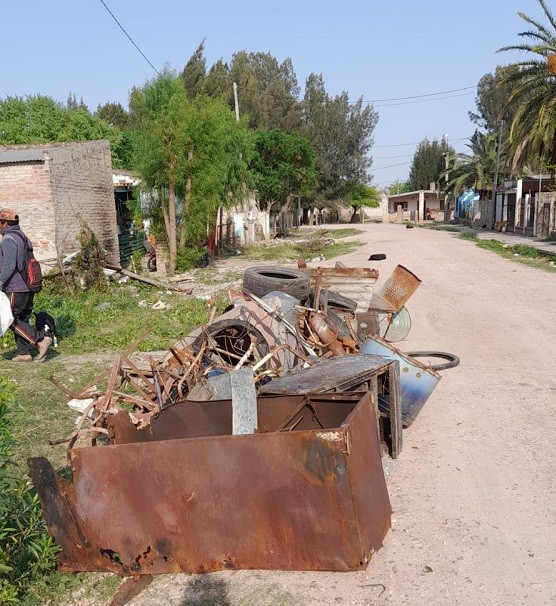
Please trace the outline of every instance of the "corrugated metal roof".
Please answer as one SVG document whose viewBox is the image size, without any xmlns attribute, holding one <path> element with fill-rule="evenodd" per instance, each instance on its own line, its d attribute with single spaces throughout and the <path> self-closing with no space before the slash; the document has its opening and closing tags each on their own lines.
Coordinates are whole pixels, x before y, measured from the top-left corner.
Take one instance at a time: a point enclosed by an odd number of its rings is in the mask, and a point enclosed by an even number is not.
<svg viewBox="0 0 556 606">
<path fill-rule="evenodd" d="M 13 163 L 35 161 L 44 161 L 44 151 L 37 149 L 27 149 L 25 150 L 12 150 L 0 152 L 0 163 Z"/>
</svg>

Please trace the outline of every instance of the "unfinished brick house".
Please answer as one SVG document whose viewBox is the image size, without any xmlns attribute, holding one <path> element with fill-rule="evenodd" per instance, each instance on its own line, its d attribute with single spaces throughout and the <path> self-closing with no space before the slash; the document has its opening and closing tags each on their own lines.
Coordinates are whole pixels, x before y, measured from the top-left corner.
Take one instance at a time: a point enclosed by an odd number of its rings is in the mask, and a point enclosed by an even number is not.
<svg viewBox="0 0 556 606">
<path fill-rule="evenodd" d="M 29 145 L 0 146 L 0 207 L 15 208 L 19 213 L 21 227 L 32 241 L 37 259 L 54 258 L 58 255 L 64 256 L 79 249 L 77 240 L 81 222 L 86 223 L 97 236 L 106 251 L 107 261 L 118 265 L 120 256 L 119 251 L 118 232 L 109 140 Z"/>
</svg>

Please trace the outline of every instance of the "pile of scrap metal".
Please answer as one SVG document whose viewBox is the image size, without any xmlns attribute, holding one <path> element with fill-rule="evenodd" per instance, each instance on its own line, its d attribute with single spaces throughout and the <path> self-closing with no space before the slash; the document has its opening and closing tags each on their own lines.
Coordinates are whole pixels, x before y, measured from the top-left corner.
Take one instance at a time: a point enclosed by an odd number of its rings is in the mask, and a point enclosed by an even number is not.
<svg viewBox="0 0 556 606">
<path fill-rule="evenodd" d="M 62 550 L 58 557 L 62 571 L 111 571 L 130 576 L 175 572 L 204 572 L 227 568 L 261 568 L 300 570 L 354 570 L 364 568 L 390 528 L 391 511 L 381 461 L 383 451 L 397 458 L 402 446 L 402 423 L 408 424 L 403 399 L 411 397 L 412 411 L 423 404 L 436 383 L 415 403 L 413 384 L 404 386 L 399 370 L 408 357 L 391 347 L 384 338 L 421 280 L 399 265 L 379 292 L 372 288 L 378 277 L 377 270 L 345 267 L 294 270 L 274 267 L 255 267 L 245 271 L 242 296 L 234 296 L 226 310 L 161 354 L 139 354 L 135 351 L 145 332 L 92 384 L 75 393 L 52 379 L 82 413 L 75 431 L 66 439 L 71 481 L 56 473 L 46 458 L 29 459 L 31 476 L 38 490 L 49 530 Z M 415 375 L 440 375 L 420 364 L 422 372 Z M 107 388 L 97 389 L 103 379 Z M 383 348 L 375 352 L 372 342 Z"/>
</svg>

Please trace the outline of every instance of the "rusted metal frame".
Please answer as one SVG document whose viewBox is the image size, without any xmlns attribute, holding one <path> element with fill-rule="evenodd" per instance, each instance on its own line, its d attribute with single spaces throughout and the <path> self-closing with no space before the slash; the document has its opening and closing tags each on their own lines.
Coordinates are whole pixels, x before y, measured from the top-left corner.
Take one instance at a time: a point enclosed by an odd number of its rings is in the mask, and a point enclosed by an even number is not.
<svg viewBox="0 0 556 606">
<path fill-rule="evenodd" d="M 78 397 L 74 393 L 68 389 L 52 375 L 48 378 L 56 387 L 70 399 L 74 399 Z"/>
<path fill-rule="evenodd" d="M 186 382 L 193 371 L 195 369 L 205 353 L 207 347 L 203 347 L 196 356 L 194 360 L 189 367 L 185 372 L 183 376 L 177 385 L 178 393 L 183 398 L 183 386 L 184 382 Z"/>
<path fill-rule="evenodd" d="M 323 430 L 325 428 L 325 424 L 321 421 L 316 411 L 309 398 L 305 396 L 305 398 L 287 418 L 283 422 L 275 431 L 279 432 L 284 430 L 289 431 L 293 430 L 302 420 L 303 416 L 299 419 L 290 427 L 288 427 L 288 424 L 293 421 L 298 414 L 300 414 L 303 409 L 307 407 L 312 412 L 314 417 Z"/>
<path fill-rule="evenodd" d="M 142 398 L 129 394 L 117 391 L 114 391 L 113 394 L 118 400 L 125 401 L 132 404 L 148 409 L 150 411 L 157 409 L 156 405 L 150 400 L 146 400 Z"/>
<path fill-rule="evenodd" d="M 77 437 L 80 430 L 91 411 L 95 408 L 97 403 L 96 399 L 93 400 L 84 410 L 81 416 L 78 420 L 76 425 L 76 429 L 66 438 L 59 439 L 53 440 L 49 440 L 49 445 L 57 445 L 63 443 L 76 441 L 73 439 Z"/>
<path fill-rule="evenodd" d="M 121 363 L 122 357 L 117 355 L 112 367 L 110 374 L 106 391 L 103 395 L 99 397 L 100 408 L 100 412 L 106 412 L 109 408 L 112 396 L 112 392 L 116 389 L 118 380 L 120 380 L 121 385 Z"/>
<path fill-rule="evenodd" d="M 155 396 L 154 392 L 148 393 L 138 381 L 133 377 L 129 375 L 126 375 L 126 380 L 130 385 L 134 389 L 138 392 L 143 399 L 150 401 L 154 404 L 153 400 Z"/>
</svg>

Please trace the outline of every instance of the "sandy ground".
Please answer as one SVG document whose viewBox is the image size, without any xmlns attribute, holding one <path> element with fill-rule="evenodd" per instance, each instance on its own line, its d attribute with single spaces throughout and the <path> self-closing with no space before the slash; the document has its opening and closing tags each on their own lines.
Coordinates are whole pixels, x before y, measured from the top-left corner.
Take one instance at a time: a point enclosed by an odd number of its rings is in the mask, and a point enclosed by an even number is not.
<svg viewBox="0 0 556 606">
<path fill-rule="evenodd" d="M 421 277 L 423 284 L 407 305 L 414 323 L 408 339 L 399 345 L 402 350 L 434 349 L 452 352 L 461 357 L 460 367 L 443 372 L 443 379 L 412 426 L 404 432 L 404 449 L 387 483 L 394 512 L 392 526 L 382 549 L 374 555 L 366 571 L 354 573 L 333 573 L 246 571 L 224 572 L 201 576 L 161 575 L 131 604 L 135 606 L 212 604 L 233 606 L 300 605 L 497 605 L 556 605 L 556 371 L 556 275 L 513 263 L 448 233 L 384 224 L 363 225 L 367 246 L 340 259 L 349 266 L 375 267 L 381 271 L 378 286 L 399 262 Z M 387 253 L 386 261 L 368 263 L 369 253 Z"/>
</svg>

